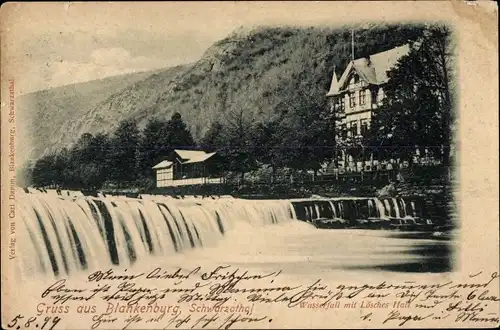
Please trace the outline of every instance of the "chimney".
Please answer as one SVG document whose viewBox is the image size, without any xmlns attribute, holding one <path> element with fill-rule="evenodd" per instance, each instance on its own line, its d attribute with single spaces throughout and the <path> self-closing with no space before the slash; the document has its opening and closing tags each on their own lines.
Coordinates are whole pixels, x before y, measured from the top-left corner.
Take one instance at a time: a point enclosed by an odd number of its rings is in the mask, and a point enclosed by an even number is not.
<svg viewBox="0 0 500 330">
<path fill-rule="evenodd" d="M 371 64 L 371 59 L 370 55 L 367 55 L 366 58 L 366 62 L 369 67 Z"/>
</svg>

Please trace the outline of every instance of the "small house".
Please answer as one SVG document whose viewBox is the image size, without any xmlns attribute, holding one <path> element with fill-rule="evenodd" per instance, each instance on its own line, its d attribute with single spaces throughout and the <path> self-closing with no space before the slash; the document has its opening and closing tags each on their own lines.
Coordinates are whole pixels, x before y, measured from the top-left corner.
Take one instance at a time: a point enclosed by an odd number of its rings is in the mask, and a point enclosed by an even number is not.
<svg viewBox="0 0 500 330">
<path fill-rule="evenodd" d="M 223 183 L 223 163 L 220 155 L 215 152 L 208 153 L 204 151 L 192 150 L 185 150 L 175 149 L 167 158 L 153 167 L 156 173 L 156 183 L 157 187 L 166 187 L 187 185 L 208 184 L 216 184 Z"/>
</svg>

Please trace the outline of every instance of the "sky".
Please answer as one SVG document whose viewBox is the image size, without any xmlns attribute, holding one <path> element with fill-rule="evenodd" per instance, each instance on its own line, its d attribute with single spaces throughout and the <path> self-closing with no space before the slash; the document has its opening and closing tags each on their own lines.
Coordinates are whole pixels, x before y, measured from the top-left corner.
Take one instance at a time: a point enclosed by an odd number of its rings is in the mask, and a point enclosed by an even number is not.
<svg viewBox="0 0 500 330">
<path fill-rule="evenodd" d="M 2 6 L 1 19 L 2 37 L 2 63 L 7 63 L 7 72 L 16 77 L 16 93 L 21 94 L 63 85 L 103 78 L 124 73 L 145 71 L 193 62 L 200 58 L 206 49 L 216 41 L 222 39 L 238 28 L 251 28 L 258 25 L 330 26 L 361 22 L 371 19 L 390 21 L 414 16 L 409 10 L 408 2 L 391 4 L 391 11 L 374 11 L 369 8 L 373 4 L 348 2 L 337 3 L 319 2 L 258 2 L 240 3 L 234 2 L 212 3 L 207 2 L 165 3 L 130 2 L 122 3 L 12 3 Z M 344 15 L 347 11 L 357 15 Z M 416 9 L 420 4 L 412 3 Z"/>
</svg>

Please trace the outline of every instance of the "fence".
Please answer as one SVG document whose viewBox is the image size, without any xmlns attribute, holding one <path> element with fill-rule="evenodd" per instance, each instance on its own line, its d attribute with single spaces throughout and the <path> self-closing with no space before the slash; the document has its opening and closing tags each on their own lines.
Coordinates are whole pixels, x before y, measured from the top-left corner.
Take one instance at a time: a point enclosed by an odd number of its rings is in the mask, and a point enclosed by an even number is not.
<svg viewBox="0 0 500 330">
<path fill-rule="evenodd" d="M 370 184 L 377 184 L 375 185 L 387 184 L 391 182 L 418 181 L 423 183 L 427 182 L 430 184 L 437 180 L 444 180 L 449 172 L 448 168 L 442 165 L 428 165 L 424 166 L 415 166 L 411 168 L 395 168 L 366 171 L 349 171 L 343 172 L 339 171 L 319 172 L 317 174 L 305 172 L 301 172 L 273 175 L 269 173 L 247 173 L 242 183 L 239 175 L 227 175 L 226 182 L 235 185 L 249 184 L 264 185 L 289 184 L 299 184 L 328 182 L 333 183 Z"/>
</svg>

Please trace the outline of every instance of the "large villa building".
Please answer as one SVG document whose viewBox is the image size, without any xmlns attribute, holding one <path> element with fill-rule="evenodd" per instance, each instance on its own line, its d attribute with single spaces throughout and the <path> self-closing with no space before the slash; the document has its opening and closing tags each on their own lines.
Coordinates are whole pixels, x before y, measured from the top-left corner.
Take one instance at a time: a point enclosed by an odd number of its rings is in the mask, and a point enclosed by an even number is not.
<svg viewBox="0 0 500 330">
<path fill-rule="evenodd" d="M 335 128 L 337 145 L 346 145 L 342 142 L 353 142 L 360 141 L 362 136 L 369 130 L 372 115 L 380 106 L 384 97 L 384 86 L 388 79 L 387 72 L 394 67 L 400 58 L 409 53 L 410 49 L 408 44 L 385 51 L 350 61 L 339 80 L 334 69 L 330 90 L 327 94 L 328 104 L 335 118 Z M 340 171 L 358 171 L 362 169 L 369 172 L 374 167 L 381 165 L 373 158 L 369 161 L 365 159 L 364 163 L 354 158 L 347 149 L 342 149 L 336 157 L 338 167 Z"/>
</svg>

